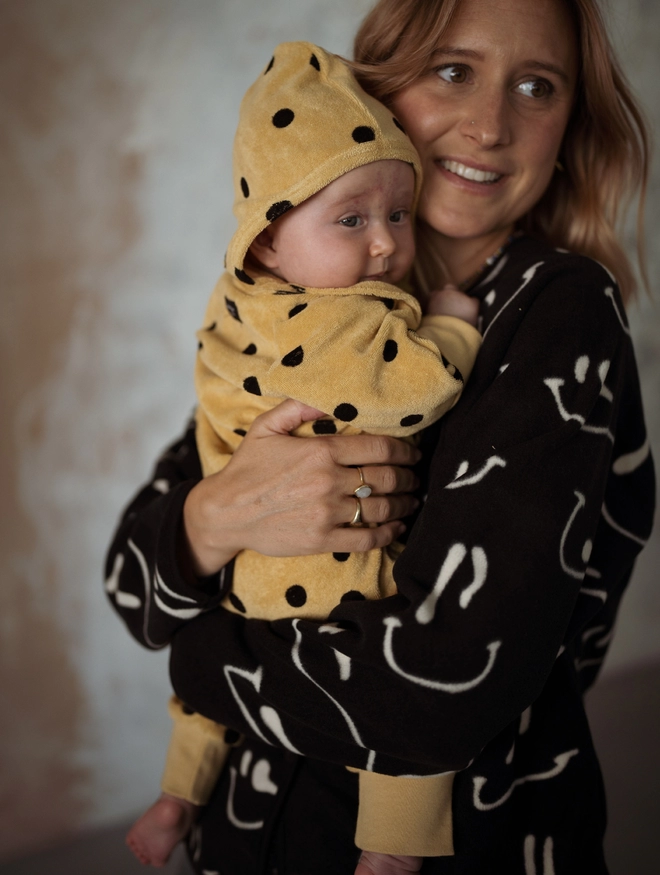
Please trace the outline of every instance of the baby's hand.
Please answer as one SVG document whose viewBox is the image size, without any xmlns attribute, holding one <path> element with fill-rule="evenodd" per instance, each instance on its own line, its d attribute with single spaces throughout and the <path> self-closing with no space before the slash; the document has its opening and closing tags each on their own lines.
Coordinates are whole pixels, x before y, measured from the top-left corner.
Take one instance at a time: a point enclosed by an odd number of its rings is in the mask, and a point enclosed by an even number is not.
<svg viewBox="0 0 660 875">
<path fill-rule="evenodd" d="M 476 327 L 479 308 L 478 300 L 465 294 L 452 284 L 446 284 L 444 288 L 430 292 L 426 311 L 426 315 L 444 315 L 453 316 L 463 320 Z"/>
<path fill-rule="evenodd" d="M 364 851 L 361 856 L 356 869 L 354 875 L 406 875 L 419 872 L 423 861 L 423 857 L 393 855 Z"/>
</svg>

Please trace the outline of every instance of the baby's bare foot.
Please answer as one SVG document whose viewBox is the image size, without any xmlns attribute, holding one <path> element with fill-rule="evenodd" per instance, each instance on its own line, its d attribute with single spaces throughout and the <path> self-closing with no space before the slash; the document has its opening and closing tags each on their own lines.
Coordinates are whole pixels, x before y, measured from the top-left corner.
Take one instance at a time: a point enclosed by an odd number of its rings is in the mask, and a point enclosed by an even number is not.
<svg viewBox="0 0 660 875">
<path fill-rule="evenodd" d="M 188 833 L 198 810 L 198 806 L 177 797 L 164 794 L 134 824 L 127 835 L 126 843 L 141 863 L 158 867 L 164 866 L 174 848 Z"/>
<path fill-rule="evenodd" d="M 364 851 L 361 856 L 354 875 L 405 875 L 419 872 L 423 861 L 423 857 L 393 855 Z"/>
</svg>

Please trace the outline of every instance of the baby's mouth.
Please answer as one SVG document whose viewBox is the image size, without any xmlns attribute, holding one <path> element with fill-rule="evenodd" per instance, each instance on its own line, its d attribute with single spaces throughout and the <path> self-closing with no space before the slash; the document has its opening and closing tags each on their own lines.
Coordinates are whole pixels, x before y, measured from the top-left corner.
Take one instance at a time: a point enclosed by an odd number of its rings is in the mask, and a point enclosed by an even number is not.
<svg viewBox="0 0 660 875">
<path fill-rule="evenodd" d="M 456 161 L 448 160 L 444 159 L 439 162 L 444 169 L 464 179 L 475 182 L 485 184 L 492 184 L 498 181 L 502 178 L 502 174 L 481 170 L 468 166 Z"/>
</svg>

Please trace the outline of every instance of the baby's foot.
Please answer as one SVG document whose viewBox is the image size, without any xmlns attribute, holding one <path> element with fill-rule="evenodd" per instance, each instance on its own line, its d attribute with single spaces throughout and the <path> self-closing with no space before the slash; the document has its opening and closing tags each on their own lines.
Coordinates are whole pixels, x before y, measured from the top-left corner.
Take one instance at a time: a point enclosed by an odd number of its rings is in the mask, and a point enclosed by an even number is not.
<svg viewBox="0 0 660 875">
<path fill-rule="evenodd" d="M 406 873 L 419 873 L 423 861 L 423 857 L 394 855 L 364 851 L 361 856 L 354 875 L 406 875 Z"/>
<path fill-rule="evenodd" d="M 134 824 L 127 835 L 126 843 L 141 863 L 158 867 L 164 866 L 174 848 L 188 833 L 198 811 L 198 807 L 186 800 L 166 794 L 162 795 Z"/>
</svg>

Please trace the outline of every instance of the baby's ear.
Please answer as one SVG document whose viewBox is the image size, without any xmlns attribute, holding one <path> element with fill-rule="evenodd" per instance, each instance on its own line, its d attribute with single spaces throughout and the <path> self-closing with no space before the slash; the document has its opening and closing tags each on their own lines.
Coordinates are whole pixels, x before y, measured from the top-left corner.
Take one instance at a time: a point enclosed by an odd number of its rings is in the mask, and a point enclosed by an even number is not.
<svg viewBox="0 0 660 875">
<path fill-rule="evenodd" d="M 277 269 L 279 265 L 278 255 L 273 246 L 273 235 L 270 226 L 259 233 L 252 243 L 249 250 L 250 252 L 263 266 L 272 270 Z"/>
</svg>

